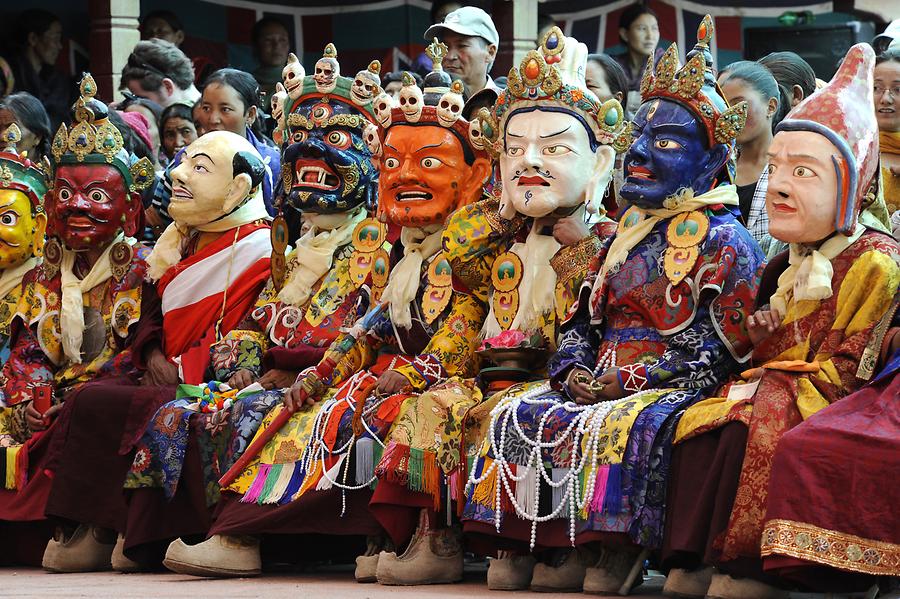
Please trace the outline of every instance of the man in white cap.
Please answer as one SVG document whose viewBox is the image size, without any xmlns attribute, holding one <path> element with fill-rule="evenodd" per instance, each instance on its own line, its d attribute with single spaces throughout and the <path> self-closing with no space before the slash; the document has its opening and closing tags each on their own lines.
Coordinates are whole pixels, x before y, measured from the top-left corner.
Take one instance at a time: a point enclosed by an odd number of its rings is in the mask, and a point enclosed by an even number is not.
<svg viewBox="0 0 900 599">
<path fill-rule="evenodd" d="M 429 42 L 435 37 L 448 46 L 448 53 L 443 61 L 443 68 L 455 79 L 461 79 L 466 87 L 466 96 L 470 97 L 486 88 L 498 89 L 489 74 L 495 58 L 499 42 L 499 36 L 490 16 L 482 9 L 471 6 L 465 6 L 449 13 L 442 22 L 433 25 L 426 30 L 424 37 Z"/>
</svg>

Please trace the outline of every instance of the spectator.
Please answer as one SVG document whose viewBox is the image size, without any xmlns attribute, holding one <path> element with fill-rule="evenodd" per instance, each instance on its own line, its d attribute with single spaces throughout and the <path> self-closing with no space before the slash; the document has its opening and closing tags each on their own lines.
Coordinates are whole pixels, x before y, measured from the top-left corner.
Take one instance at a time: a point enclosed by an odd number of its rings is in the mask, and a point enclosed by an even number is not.
<svg viewBox="0 0 900 599">
<path fill-rule="evenodd" d="M 252 34 L 252 39 L 254 54 L 259 65 L 253 74 L 259 84 L 261 94 L 265 100 L 270 98 L 275 91 L 275 85 L 282 81 L 282 71 L 286 63 L 291 45 L 290 35 L 286 26 L 279 20 L 273 17 L 264 17 L 255 23 Z"/>
<path fill-rule="evenodd" d="M 206 133 L 205 129 L 202 126 L 198 118 L 201 106 L 201 100 L 197 99 L 199 100 L 192 106 L 191 114 L 195 129 L 197 133 L 197 137 L 201 136 Z"/>
<path fill-rule="evenodd" d="M 121 87 L 128 89 L 136 96 L 148 99 L 163 107 L 178 102 L 194 102 L 200 97 L 200 93 L 194 85 L 194 71 L 190 59 L 172 43 L 161 39 L 150 39 L 138 43 L 130 54 L 126 65 L 122 71 Z"/>
<path fill-rule="evenodd" d="M 403 71 L 398 71 L 396 72 L 388 72 L 382 79 L 382 86 L 385 92 L 390 96 L 395 99 L 399 97 L 399 93 L 402 87 L 402 83 Z M 410 75 L 415 79 L 417 86 L 422 87 L 423 81 L 421 77 L 416 73 L 411 72 Z"/>
<path fill-rule="evenodd" d="M 624 102 L 628 89 L 628 82 L 626 74 L 620 64 L 608 55 L 600 53 L 588 55 L 585 73 L 586 86 L 603 102 L 615 97 L 620 103 Z"/>
<path fill-rule="evenodd" d="M 148 137 L 146 141 L 151 151 L 152 155 L 151 159 L 155 167 L 159 167 L 160 137 L 158 126 L 159 119 L 162 113 L 162 107 L 158 104 L 145 98 L 141 98 L 136 96 L 127 90 L 122 90 L 125 99 L 115 106 L 116 109 L 125 113 L 138 113 L 143 115 L 146 123 Z"/>
<path fill-rule="evenodd" d="M 448 2 L 439 0 L 431 3 L 430 16 L 429 24 L 439 23 L 443 21 L 449 13 L 463 6 L 460 2 Z M 432 61 L 423 51 L 415 60 L 412 67 L 417 74 L 422 78 L 432 71 Z"/>
<path fill-rule="evenodd" d="M 438 22 L 427 29 L 424 36 L 425 40 L 430 41 L 436 37 L 448 46 L 448 52 L 443 61 L 443 68 L 455 79 L 460 79 L 465 85 L 468 98 L 487 88 L 499 91 L 489 74 L 495 58 L 499 41 L 499 35 L 489 15 L 478 7 L 464 6 L 448 14 L 442 22 Z"/>
<path fill-rule="evenodd" d="M 658 47 L 659 39 L 659 30 L 657 18 L 655 12 L 642 4 L 634 4 L 625 9 L 619 19 L 619 35 L 626 48 L 626 52 L 612 57 L 622 66 L 628 81 L 628 92 L 626 96 L 626 107 L 631 113 L 635 113 L 640 104 L 640 81 L 650 56 L 654 56 L 654 63 L 661 57 L 663 50 Z"/>
<path fill-rule="evenodd" d="M 17 52 L 10 64 L 15 82 L 15 90 L 28 92 L 40 100 L 47 112 L 54 130 L 69 116 L 69 110 L 72 103 L 72 88 L 68 78 L 55 67 L 56 63 L 62 48 L 62 25 L 58 18 L 52 13 L 39 9 L 30 9 L 20 14 L 15 25 L 18 45 Z"/>
<path fill-rule="evenodd" d="M 788 91 L 777 82 L 769 70 L 758 63 L 749 61 L 740 61 L 731 64 L 718 81 L 724 95 L 731 105 L 746 100 L 748 113 L 745 127 L 737 137 L 738 153 L 735 182 L 739 199 L 739 207 L 743 221 L 768 256 L 775 242 L 768 233 L 768 219 L 765 209 L 765 194 L 768 184 L 768 177 L 761 179 L 768 168 L 768 150 L 773 138 L 775 126 L 782 120 L 790 103 Z"/>
<path fill-rule="evenodd" d="M 259 87 L 251 74 L 237 69 L 225 68 L 213 73 L 205 83 L 200 101 L 193 112 L 196 126 L 205 133 L 212 131 L 229 131 L 244 137 L 258 150 L 266 165 L 266 173 L 263 179 L 263 194 L 266 207 L 270 215 L 275 216 L 274 199 L 275 184 L 280 180 L 280 156 L 278 150 L 262 133 Z M 155 223 L 156 215 L 163 222 L 169 220 L 167 210 L 171 194 L 171 170 L 179 164 L 183 151 L 177 153 L 166 169 L 164 177 L 156 187 L 152 208 L 156 213 L 152 219 L 148 213 L 148 220 Z"/>
<path fill-rule="evenodd" d="M 894 215 L 900 208 L 900 44 L 894 42 L 888 49 L 877 57 L 874 72 L 874 101 L 880 136 L 880 145 L 884 196 L 889 215 Z"/>
<path fill-rule="evenodd" d="M 816 90 L 816 80 L 814 71 L 807 61 L 794 52 L 784 51 L 771 53 L 757 61 L 767 68 L 772 74 L 777 82 L 787 89 L 790 99 L 789 111 Z"/>
<path fill-rule="evenodd" d="M 165 10 L 156 10 L 145 15 L 140 24 L 141 39 L 145 40 L 154 39 L 161 39 L 169 42 L 176 46 L 180 47 L 185 38 L 185 33 L 180 20 L 175 13 Z"/>
<path fill-rule="evenodd" d="M 620 64 L 607 54 L 590 54 L 587 59 L 585 74 L 586 87 L 596 95 L 601 102 L 614 98 L 620 102 L 624 102 L 628 89 L 628 83 L 625 73 Z M 624 176 L 623 165 L 624 153 L 619 153 L 616 157 L 611 184 L 603 198 L 603 205 L 611 217 L 615 218 L 624 211 L 623 199 L 619 197 L 619 191 L 624 183 Z M 625 118 L 630 120 L 631 114 L 626 112 Z"/>
<path fill-rule="evenodd" d="M 159 120 L 159 129 L 161 133 L 161 142 L 165 157 L 171 161 L 180 150 L 194 141 L 198 136 L 193 120 L 191 107 L 185 104 L 177 103 L 171 105 L 164 110 Z"/>
<path fill-rule="evenodd" d="M 32 95 L 26 92 L 19 92 L 0 99 L 0 132 L 5 132 L 9 125 L 15 123 L 19 127 L 22 136 L 16 148 L 20 153 L 26 152 L 28 158 L 34 162 L 39 162 L 45 157 L 49 158 L 52 135 L 51 123 L 42 103 Z"/>
<path fill-rule="evenodd" d="M 140 23 L 141 39 L 145 40 L 154 39 L 160 39 L 170 42 L 187 54 L 182 45 L 186 38 L 186 35 L 181 22 L 175 13 L 165 10 L 157 10 L 146 14 Z M 215 70 L 210 58 L 205 56 L 190 56 L 194 70 L 194 81 L 196 85 L 202 83 L 208 75 Z"/>
</svg>

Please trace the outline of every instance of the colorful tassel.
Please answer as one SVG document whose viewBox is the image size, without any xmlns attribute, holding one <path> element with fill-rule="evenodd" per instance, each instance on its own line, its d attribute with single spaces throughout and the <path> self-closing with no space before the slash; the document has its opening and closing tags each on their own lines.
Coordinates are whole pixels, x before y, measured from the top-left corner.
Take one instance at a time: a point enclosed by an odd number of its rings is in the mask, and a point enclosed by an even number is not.
<svg viewBox="0 0 900 599">
<path fill-rule="evenodd" d="M 568 485 L 560 485 L 562 486 L 552 488 L 551 513 L 557 509 L 564 502 Z M 564 479 L 570 469 L 568 468 L 561 468 L 553 467 L 550 473 L 551 480 L 556 483 Z M 564 506 L 560 511 L 556 518 L 569 518 L 568 506 Z"/>
<path fill-rule="evenodd" d="M 313 467 L 312 471 L 308 472 L 300 488 L 293 499 L 296 499 L 303 495 L 307 490 L 316 486 L 322 476 L 322 461 L 317 459 L 313 461 Z"/>
<path fill-rule="evenodd" d="M 340 481 L 341 471 L 341 467 L 348 454 L 344 454 L 341 454 L 335 462 L 321 478 L 315 488 L 317 491 L 322 490 L 330 490 L 333 486 L 333 481 Z"/>
<path fill-rule="evenodd" d="M 293 478 L 294 472 L 297 468 L 299 464 L 291 463 L 283 464 L 276 478 L 270 472 L 270 478 L 275 478 L 274 486 L 266 492 L 264 491 L 261 503 L 270 504 L 276 504 L 280 502 L 286 491 L 288 486 Z"/>
<path fill-rule="evenodd" d="M 300 461 L 294 464 L 292 476 L 282 496 L 279 500 L 279 504 L 284 504 L 289 503 L 303 484 L 305 477 L 305 472 Z"/>
<path fill-rule="evenodd" d="M 284 467 L 284 464 L 273 464 L 269 470 L 266 477 L 265 483 L 257 501 L 258 504 L 268 503 L 272 495 L 273 490 Z"/>
<path fill-rule="evenodd" d="M 606 487 L 605 497 L 603 500 L 603 512 L 609 515 L 615 516 L 620 514 L 622 509 L 622 464 L 613 464 L 609 466 L 609 472 L 605 487 Z"/>
<path fill-rule="evenodd" d="M 421 492 L 424 491 L 423 482 L 423 477 L 424 459 L 423 450 L 410 447 L 408 467 L 408 489 Z"/>
<path fill-rule="evenodd" d="M 269 464 L 261 464 L 255 477 L 250 487 L 240 501 L 244 503 L 255 503 L 258 499 L 264 487 L 268 473 L 271 467 Z"/>
<path fill-rule="evenodd" d="M 375 472 L 374 449 L 375 441 L 367 436 L 357 439 L 355 447 L 355 485 L 361 485 L 371 480 Z"/>
<path fill-rule="evenodd" d="M 485 472 L 489 473 L 483 481 L 476 485 L 472 493 L 472 500 L 473 502 L 493 510 L 496 497 L 496 493 L 498 481 L 498 467 L 491 468 L 493 461 L 491 458 L 485 456 L 479 467 L 478 477 L 481 478 Z"/>
<path fill-rule="evenodd" d="M 380 464 L 383 457 L 384 447 L 379 443 L 375 443 L 373 450 L 373 464 Z M 376 475 L 373 479 L 370 485 L 370 489 L 374 490 L 377 486 L 379 479 L 377 471 Z"/>
<path fill-rule="evenodd" d="M 522 479 L 515 483 L 515 495 L 516 501 L 526 514 L 531 515 L 536 515 L 534 499 L 535 497 L 535 488 L 537 484 L 536 469 L 528 466 L 516 465 L 516 477 Z"/>
<path fill-rule="evenodd" d="M 14 490 L 18 488 L 17 464 L 19 460 L 17 459 L 22 446 L 16 445 L 2 449 L 5 454 L 3 467 L 4 469 L 4 488 L 10 490 Z"/>
<path fill-rule="evenodd" d="M 598 470 L 596 475 L 593 496 L 590 505 L 590 512 L 595 513 L 600 513 L 603 509 L 604 501 L 607 490 L 607 483 L 610 472 L 610 465 L 601 465 Z"/>
<path fill-rule="evenodd" d="M 423 491 L 431 495 L 435 512 L 440 511 L 441 501 L 441 494 L 440 473 L 437 464 L 436 453 L 428 450 L 423 451 Z"/>
</svg>

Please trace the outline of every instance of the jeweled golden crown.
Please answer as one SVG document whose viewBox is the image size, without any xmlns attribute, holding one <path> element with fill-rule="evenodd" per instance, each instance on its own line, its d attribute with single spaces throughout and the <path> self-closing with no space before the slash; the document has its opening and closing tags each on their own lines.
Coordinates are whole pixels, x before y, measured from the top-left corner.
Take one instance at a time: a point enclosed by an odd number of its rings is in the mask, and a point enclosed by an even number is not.
<svg viewBox="0 0 900 599">
<path fill-rule="evenodd" d="M 522 103 L 545 104 L 557 104 L 573 111 L 582 116 L 594 132 L 599 142 L 612 145 L 618 152 L 623 150 L 618 141 L 624 125 L 624 111 L 618 100 L 612 99 L 602 103 L 587 89 L 566 82 L 558 66 L 562 60 L 567 40 L 558 27 L 554 26 L 544 36 L 538 49 L 528 52 L 518 67 L 511 68 L 508 75 L 508 87 L 498 95 L 498 99 L 491 110 L 481 109 L 478 114 L 482 132 L 487 141 L 486 146 L 495 157 L 500 154 L 500 131 L 511 112 Z M 581 77 L 583 80 L 583 64 Z"/>
<path fill-rule="evenodd" d="M 90 73 L 85 73 L 79 85 L 80 96 L 74 106 L 74 121 L 70 130 L 65 123 L 60 125 L 51 146 L 51 152 L 55 160 L 56 165 L 87 162 L 92 163 L 104 162 L 116 167 L 123 175 L 130 190 L 135 191 L 146 189 L 154 180 L 153 164 L 145 157 L 132 163 L 131 158 L 124 148 L 124 142 L 120 132 L 109 120 L 107 114 L 97 114 L 96 110 L 109 111 L 105 104 L 94 99 L 97 91 L 96 83 Z"/>
<path fill-rule="evenodd" d="M 706 14 L 698 29 L 697 42 L 684 67 L 679 64 L 677 44 L 671 44 L 659 61 L 654 72 L 652 54 L 649 58 L 642 79 L 640 89 L 643 102 L 658 98 L 670 99 L 687 107 L 702 121 L 708 134 L 710 146 L 720 143 L 731 143 L 744 128 L 747 116 L 747 105 L 744 101 L 730 107 L 716 82 L 709 48 L 714 32 L 712 18 Z"/>
</svg>

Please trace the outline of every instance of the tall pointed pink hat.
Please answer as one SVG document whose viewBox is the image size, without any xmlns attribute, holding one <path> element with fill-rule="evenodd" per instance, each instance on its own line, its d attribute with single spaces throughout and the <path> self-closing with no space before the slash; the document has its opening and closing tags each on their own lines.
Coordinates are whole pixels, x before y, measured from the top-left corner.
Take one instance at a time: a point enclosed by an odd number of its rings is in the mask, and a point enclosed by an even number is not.
<svg viewBox="0 0 900 599">
<path fill-rule="evenodd" d="M 868 44 L 861 43 L 851 47 L 837 72 L 829 83 L 796 106 L 777 127 L 775 131 L 808 131 L 823 134 L 838 150 L 842 159 L 832 158 L 838 182 L 836 226 L 838 232 L 848 235 L 853 232 L 864 197 L 870 193 L 877 193 L 879 150 L 879 133 L 874 108 L 873 90 L 874 52 Z"/>
</svg>

